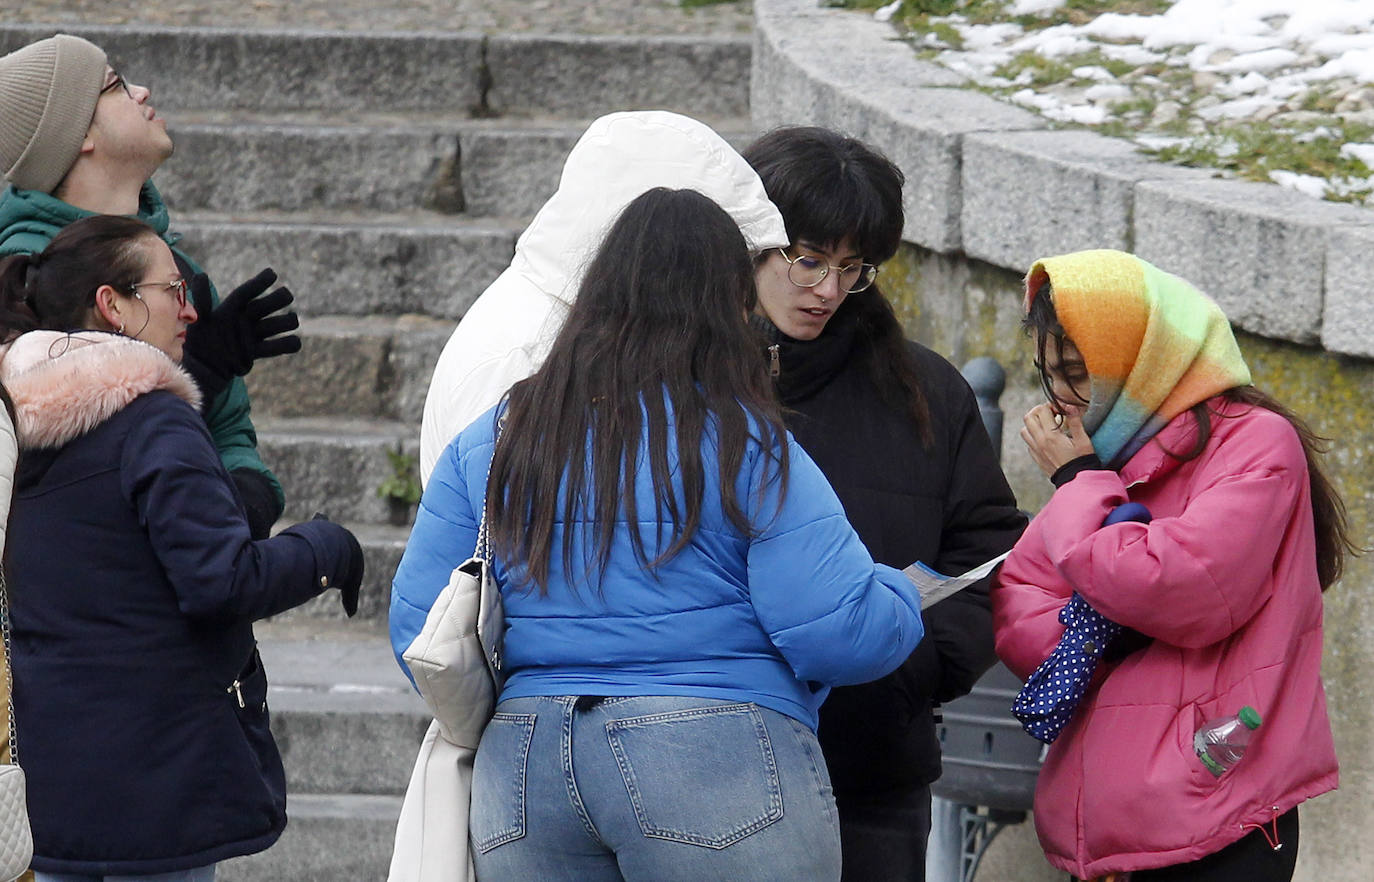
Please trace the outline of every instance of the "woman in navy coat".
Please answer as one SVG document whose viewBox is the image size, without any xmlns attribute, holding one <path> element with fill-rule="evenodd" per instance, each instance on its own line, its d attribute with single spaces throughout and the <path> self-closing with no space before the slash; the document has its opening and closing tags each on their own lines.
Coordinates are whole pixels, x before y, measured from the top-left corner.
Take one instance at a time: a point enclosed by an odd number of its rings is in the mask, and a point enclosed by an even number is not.
<svg viewBox="0 0 1374 882">
<path fill-rule="evenodd" d="M 7 560 L 13 628 L 14 705 L 26 774 L 38 880 L 146 878 L 207 881 L 218 861 L 270 847 L 285 826 L 285 774 L 268 726 L 265 677 L 251 625 L 336 586 L 354 598 L 362 575 L 361 549 L 348 530 L 322 519 L 296 525 L 267 540 L 252 542 L 243 506 L 198 412 L 200 392 L 178 365 L 187 326 L 197 318 L 171 253 L 151 229 L 137 220 L 98 216 L 69 225 L 41 254 L 12 257 L 0 266 L 0 380 L 16 402 L 19 449 Z"/>
</svg>

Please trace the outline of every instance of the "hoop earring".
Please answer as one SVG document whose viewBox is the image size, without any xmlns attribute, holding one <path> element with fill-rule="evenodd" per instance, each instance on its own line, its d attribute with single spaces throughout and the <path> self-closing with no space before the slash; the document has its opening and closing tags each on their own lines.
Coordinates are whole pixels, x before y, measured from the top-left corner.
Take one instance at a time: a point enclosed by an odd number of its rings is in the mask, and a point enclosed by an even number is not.
<svg viewBox="0 0 1374 882">
<path fill-rule="evenodd" d="M 122 323 L 120 323 L 115 332 L 121 336 L 125 334 L 125 325 Z"/>
</svg>

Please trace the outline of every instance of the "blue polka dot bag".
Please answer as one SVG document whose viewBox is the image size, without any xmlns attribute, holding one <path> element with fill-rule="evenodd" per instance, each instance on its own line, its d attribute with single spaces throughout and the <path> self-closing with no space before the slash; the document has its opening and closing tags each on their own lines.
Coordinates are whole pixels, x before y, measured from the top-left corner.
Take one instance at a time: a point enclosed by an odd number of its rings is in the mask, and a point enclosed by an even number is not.
<svg viewBox="0 0 1374 882">
<path fill-rule="evenodd" d="M 1075 592 L 1059 614 L 1059 621 L 1065 625 L 1065 630 L 1055 650 L 1029 677 L 1012 704 L 1011 711 L 1030 735 L 1045 743 L 1053 742 L 1071 718 L 1083 696 L 1104 650 L 1123 629 L 1099 613 Z"/>
</svg>

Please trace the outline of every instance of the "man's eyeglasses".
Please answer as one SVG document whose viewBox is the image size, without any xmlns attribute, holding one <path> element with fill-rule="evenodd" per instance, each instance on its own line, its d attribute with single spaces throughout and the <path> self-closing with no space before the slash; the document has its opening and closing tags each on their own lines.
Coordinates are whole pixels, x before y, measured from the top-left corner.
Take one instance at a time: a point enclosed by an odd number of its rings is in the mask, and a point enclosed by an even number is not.
<svg viewBox="0 0 1374 882">
<path fill-rule="evenodd" d="M 176 300 L 179 309 L 184 308 L 187 303 L 188 282 L 184 279 L 177 279 L 167 282 L 147 282 L 135 284 L 130 286 L 135 297 L 142 299 L 137 289 L 143 287 L 160 287 L 168 290 Z"/>
<path fill-rule="evenodd" d="M 879 267 L 867 263 L 853 264 L 841 267 L 831 266 L 825 260 L 803 254 L 794 258 L 789 256 L 783 248 L 777 248 L 779 252 L 789 264 L 788 276 L 790 281 L 799 287 L 810 288 L 817 286 L 825 279 L 831 270 L 838 271 L 839 288 L 847 293 L 857 293 L 870 287 L 874 281 Z"/>
<path fill-rule="evenodd" d="M 118 72 L 113 72 L 113 80 L 102 87 L 98 94 L 103 95 L 117 88 L 122 88 L 127 97 L 132 98 L 127 82 Z"/>
</svg>

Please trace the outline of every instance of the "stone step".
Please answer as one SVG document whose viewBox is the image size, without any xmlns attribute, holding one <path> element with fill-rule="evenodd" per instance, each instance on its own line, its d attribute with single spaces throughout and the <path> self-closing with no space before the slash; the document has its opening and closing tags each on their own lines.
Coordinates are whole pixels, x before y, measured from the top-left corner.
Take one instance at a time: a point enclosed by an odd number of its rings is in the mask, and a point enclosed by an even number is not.
<svg viewBox="0 0 1374 882">
<path fill-rule="evenodd" d="M 618 36 L 545 36 L 524 34 L 493 36 L 488 41 L 486 63 L 492 82 L 486 98 L 489 111 L 502 115 L 549 116 L 590 119 L 615 110 L 658 109 L 669 110 L 704 119 L 748 118 L 752 40 L 748 37 L 672 36 L 650 37 Z"/>
<path fill-rule="evenodd" d="M 277 121 L 197 122 L 181 120 L 168 127 L 178 150 L 159 170 L 155 180 L 173 211 L 255 212 L 262 211 L 295 212 L 325 209 L 334 211 L 407 212 L 422 208 L 477 217 L 530 217 L 556 188 L 563 162 L 584 127 L 485 120 L 446 122 L 395 121 L 388 125 L 352 124 L 306 124 Z"/>
<path fill-rule="evenodd" d="M 153 104 L 161 111 L 207 108 L 233 110 L 313 109 L 364 110 L 431 110 L 467 114 L 482 104 L 481 76 L 484 36 L 477 33 L 425 34 L 128 26 L 10 25 L 0 29 L 0 52 L 6 52 L 59 30 L 83 36 L 104 48 L 115 65 L 133 81 L 151 87 Z"/>
<path fill-rule="evenodd" d="M 124 73 L 153 89 L 153 102 L 160 110 L 174 112 L 188 109 L 261 110 L 424 111 L 463 115 L 510 115 L 590 118 L 617 109 L 667 109 L 702 117 L 747 116 L 751 45 L 748 36 L 615 36 L 487 35 L 476 33 L 429 33 L 235 29 L 195 27 L 8 25 L 0 28 L 0 55 L 59 30 L 82 35 L 103 47 Z"/>
<path fill-rule="evenodd" d="M 431 719 L 423 703 L 396 663 L 382 622 L 282 622 L 275 620 L 258 625 L 259 647 L 268 676 L 272 730 L 286 767 L 288 795 L 304 793 L 403 795 L 421 742 Z"/>
<path fill-rule="evenodd" d="M 219 863 L 215 878 L 220 882 L 386 882 L 402 797 L 347 794 L 290 794 L 288 798 L 288 825 L 278 842 L 267 851 Z M 362 744 L 354 746 L 354 752 L 364 759 L 369 746 Z"/>
<path fill-rule="evenodd" d="M 348 416 L 419 424 L 433 368 L 455 325 L 452 321 L 410 315 L 396 316 L 381 315 L 366 317 L 341 316 L 303 317 L 300 332 L 302 351 L 289 356 L 259 360 L 246 378 L 256 420 L 268 417 Z"/>
<path fill-rule="evenodd" d="M 292 610 L 274 617 L 273 623 L 289 623 L 312 628 L 312 623 L 384 627 L 387 618 L 392 580 L 410 534 L 410 525 L 392 525 L 345 523 L 359 540 L 364 553 L 365 573 L 360 592 L 358 609 L 354 619 L 348 619 L 342 609 L 337 592 L 329 591 Z M 284 520 L 277 525 L 283 528 L 294 522 Z"/>
<path fill-rule="evenodd" d="M 249 214 L 174 213 L 174 229 L 184 234 L 180 246 L 204 266 L 224 295 L 268 264 L 292 287 L 300 313 L 318 315 L 366 315 L 414 313 L 454 320 L 460 318 L 474 299 L 508 266 L 521 225 L 514 221 L 482 220 L 424 212 L 386 216 L 341 213 L 277 214 L 255 211 Z"/>
<path fill-rule="evenodd" d="M 388 453 L 415 458 L 418 454 L 418 426 L 394 421 L 320 417 L 255 419 L 261 456 L 281 480 L 286 495 L 286 519 L 305 520 L 318 511 L 341 523 L 408 523 L 409 509 L 397 518 L 387 500 L 378 496 L 377 489 L 397 472 Z"/>
<path fill-rule="evenodd" d="M 327 210 L 404 212 L 428 207 L 452 214 L 464 210 L 458 163 L 461 123 L 398 121 L 388 126 L 356 124 L 305 124 L 288 121 L 198 122 L 190 115 L 172 119 L 167 129 L 177 147 L 173 156 L 159 168 L 155 180 L 173 212 L 186 211 L 242 212 Z"/>
<path fill-rule="evenodd" d="M 470 217 L 530 218 L 555 190 L 568 152 L 584 130 L 586 123 L 543 120 L 423 120 L 389 117 L 342 124 L 309 122 L 279 116 L 221 121 L 187 115 L 168 126 L 178 150 L 159 170 L 155 179 L 171 210 L 228 213 L 331 211 L 402 213 L 423 209 Z M 712 125 L 734 144 L 748 141 L 753 129 L 743 119 L 712 120 Z"/>
</svg>

